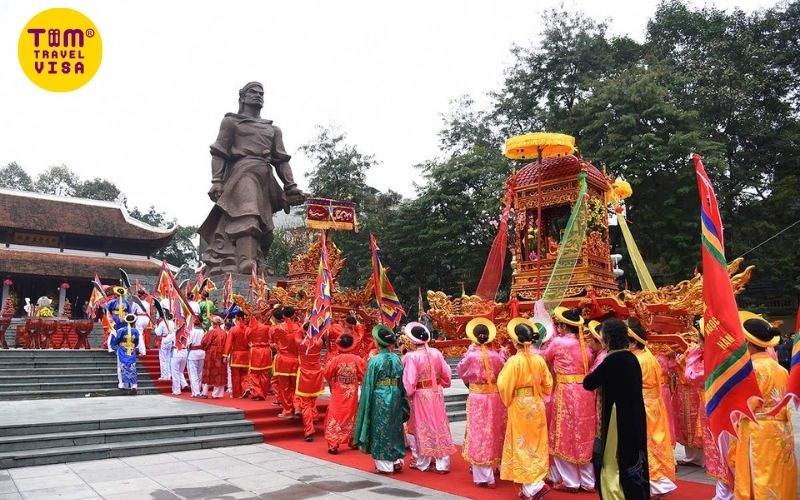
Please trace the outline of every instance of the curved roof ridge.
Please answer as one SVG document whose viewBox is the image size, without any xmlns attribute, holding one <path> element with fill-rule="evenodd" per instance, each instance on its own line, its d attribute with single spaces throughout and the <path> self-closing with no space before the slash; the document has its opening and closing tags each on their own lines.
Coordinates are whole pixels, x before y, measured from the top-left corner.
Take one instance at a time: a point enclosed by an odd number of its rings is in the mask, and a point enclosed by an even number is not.
<svg viewBox="0 0 800 500">
<path fill-rule="evenodd" d="M 150 225 L 131 216 L 124 204 L 117 200 L 113 201 L 96 200 L 87 198 L 75 197 L 47 194 L 29 191 L 4 188 L 0 188 L 0 195 L 7 195 L 38 199 L 65 203 L 114 209 L 119 209 L 126 223 L 154 233 L 165 235 L 173 234 L 177 229 L 177 225 L 173 222 L 166 228 Z"/>
</svg>

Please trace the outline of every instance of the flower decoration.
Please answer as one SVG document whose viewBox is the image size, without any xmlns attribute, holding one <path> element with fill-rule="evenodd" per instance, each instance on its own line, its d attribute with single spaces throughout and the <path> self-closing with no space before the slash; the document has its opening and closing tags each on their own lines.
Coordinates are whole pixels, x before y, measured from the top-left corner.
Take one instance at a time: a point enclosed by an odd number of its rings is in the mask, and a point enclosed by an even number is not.
<svg viewBox="0 0 800 500">
<path fill-rule="evenodd" d="M 54 316 L 53 309 L 47 306 L 41 306 L 37 312 L 36 315 L 39 317 L 52 317 Z"/>
<path fill-rule="evenodd" d="M 3 283 L 5 286 L 10 286 L 14 283 L 13 282 L 12 280 L 7 278 L 7 279 L 4 280 Z"/>
<path fill-rule="evenodd" d="M 631 196 L 633 192 L 630 183 L 620 179 L 616 179 L 612 185 L 612 188 L 617 199 L 622 200 L 626 199 Z"/>
</svg>

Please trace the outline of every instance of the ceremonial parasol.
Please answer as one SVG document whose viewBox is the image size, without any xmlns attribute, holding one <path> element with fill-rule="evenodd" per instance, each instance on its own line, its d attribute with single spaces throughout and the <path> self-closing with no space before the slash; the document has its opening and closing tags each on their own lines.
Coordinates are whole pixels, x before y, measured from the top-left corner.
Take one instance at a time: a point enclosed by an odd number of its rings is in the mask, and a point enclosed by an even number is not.
<svg viewBox="0 0 800 500">
<path fill-rule="evenodd" d="M 505 154 L 507 158 L 515 160 L 536 159 L 540 160 L 543 158 L 554 156 L 565 156 L 571 154 L 575 151 L 575 138 L 566 134 L 545 132 L 535 132 L 511 137 L 506 140 L 505 147 Z"/>
</svg>

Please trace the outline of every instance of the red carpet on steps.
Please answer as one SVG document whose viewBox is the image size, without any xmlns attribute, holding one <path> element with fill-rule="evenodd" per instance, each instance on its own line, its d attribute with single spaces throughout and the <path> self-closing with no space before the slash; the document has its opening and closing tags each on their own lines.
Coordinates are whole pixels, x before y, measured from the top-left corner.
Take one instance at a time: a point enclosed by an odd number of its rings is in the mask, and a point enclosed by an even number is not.
<svg viewBox="0 0 800 500">
<path fill-rule="evenodd" d="M 309 443 L 303 440 L 302 422 L 298 419 L 278 419 L 279 407 L 272 405 L 272 396 L 265 401 L 256 401 L 226 397 L 222 399 L 192 399 L 188 392 L 177 396 L 171 395 L 171 382 L 158 381 L 159 372 L 158 359 L 147 356 L 140 360 L 162 394 L 223 407 L 241 409 L 247 419 L 254 423 L 255 430 L 263 434 L 265 443 L 310 456 L 363 471 L 374 471 L 374 463 L 369 455 L 350 449 L 341 449 L 338 455 L 330 455 L 323 437 L 321 423 L 329 401 L 317 400 L 321 418 L 314 441 Z M 479 488 L 473 485 L 467 463 L 462 459 L 459 446 L 458 452 L 451 457 L 451 472 L 445 475 L 406 469 L 402 473 L 391 475 L 394 479 L 468 498 L 483 500 L 517 498 L 518 487 L 509 481 L 499 481 L 496 489 Z M 714 485 L 678 480 L 678 490 L 668 496 L 668 500 L 695 500 L 712 498 L 714 494 Z M 584 492 L 575 494 L 553 491 L 545 497 L 549 500 L 561 500 L 598 498 L 598 494 Z"/>
</svg>

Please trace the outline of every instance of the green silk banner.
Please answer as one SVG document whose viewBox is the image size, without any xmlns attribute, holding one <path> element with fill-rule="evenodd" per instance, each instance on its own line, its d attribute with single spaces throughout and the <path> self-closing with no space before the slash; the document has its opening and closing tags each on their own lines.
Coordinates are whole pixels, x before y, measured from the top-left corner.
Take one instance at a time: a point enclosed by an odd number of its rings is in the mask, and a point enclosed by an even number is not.
<svg viewBox="0 0 800 500">
<path fill-rule="evenodd" d="M 550 313 L 561 303 L 568 287 L 575 267 L 581 255 L 581 251 L 586 235 L 588 212 L 585 197 L 587 190 L 586 173 L 581 171 L 578 175 L 579 181 L 579 191 L 561 241 L 557 259 L 542 298 L 546 307 Z"/>
</svg>

